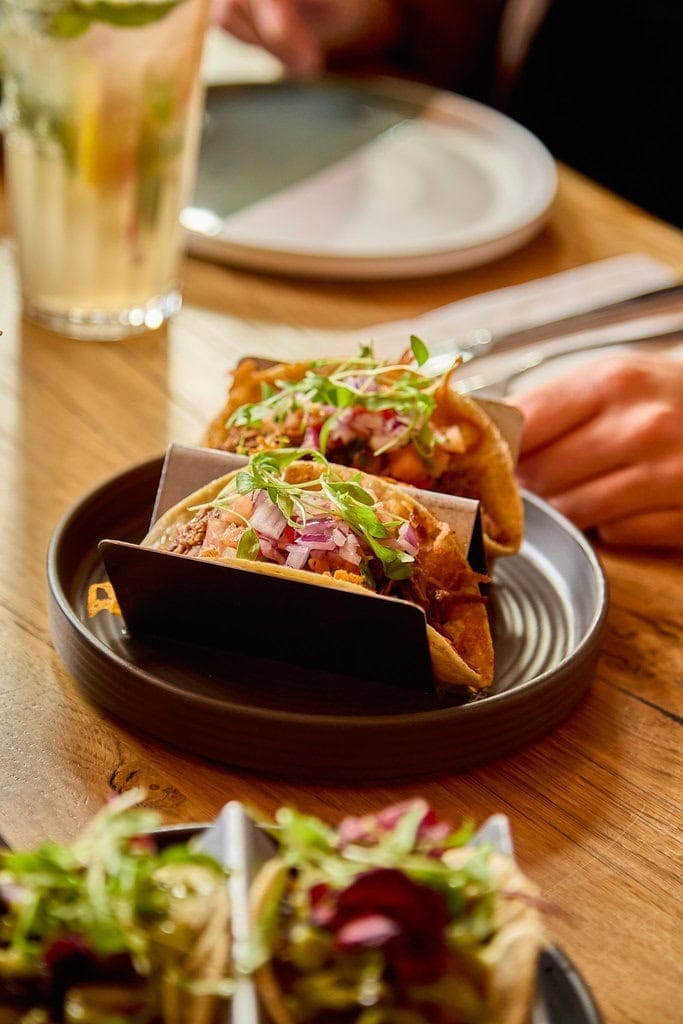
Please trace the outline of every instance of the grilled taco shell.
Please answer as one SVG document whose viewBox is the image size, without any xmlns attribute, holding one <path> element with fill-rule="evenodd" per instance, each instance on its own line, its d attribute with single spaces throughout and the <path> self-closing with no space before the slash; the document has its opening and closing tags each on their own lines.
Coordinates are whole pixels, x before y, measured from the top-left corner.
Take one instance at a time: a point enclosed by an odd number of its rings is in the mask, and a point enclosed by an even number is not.
<svg viewBox="0 0 683 1024">
<path fill-rule="evenodd" d="M 493 651 L 487 613 L 479 591 L 480 578 L 470 567 L 463 555 L 453 534 L 423 506 L 390 482 L 340 466 L 333 466 L 335 473 L 343 480 L 353 479 L 376 497 L 386 511 L 410 522 L 418 538 L 419 546 L 411 579 L 390 582 L 390 595 L 410 601 L 424 607 L 427 618 L 427 635 L 434 676 L 440 684 L 483 689 L 491 683 L 493 672 Z M 208 484 L 165 513 L 142 542 L 143 546 L 188 554 L 202 532 L 201 515 L 194 510 L 211 502 L 237 474 L 238 469 Z M 360 577 L 337 572 L 333 576 L 261 561 L 220 557 L 216 559 L 266 575 L 283 576 L 306 583 L 339 588 L 368 595 L 370 591 L 359 582 Z M 308 481 L 318 477 L 323 470 L 314 462 L 296 461 L 284 470 L 283 477 L 290 482 Z"/>
<path fill-rule="evenodd" d="M 448 1006 L 449 1016 L 437 1018 L 452 1024 L 527 1024 L 535 992 L 538 955 L 544 943 L 544 932 L 540 914 L 536 907 L 537 889 L 522 873 L 511 858 L 492 852 L 489 861 L 495 881 L 494 911 L 495 933 L 487 943 L 476 967 L 454 955 L 447 966 L 447 974 L 462 979 L 461 1003 L 458 1008 L 451 1002 Z M 255 878 L 250 891 L 250 910 L 253 923 L 266 921 L 265 938 L 270 950 L 282 949 L 279 931 L 279 915 L 284 908 L 291 879 L 285 861 L 276 856 L 265 864 Z M 283 979 L 291 968 L 285 968 L 285 976 L 281 974 L 272 955 L 256 972 L 255 981 L 270 1018 L 277 1024 L 301 1024 L 288 1004 Z M 472 849 L 460 848 L 445 853 L 442 859 L 456 869 L 472 854 Z M 414 1024 L 421 1020 L 428 1024 L 429 1017 L 422 1018 L 417 1008 L 408 1019 Z M 419 987 L 414 993 L 416 1006 L 421 1002 Z M 388 1006 L 386 1021 L 394 1019 Z"/>
<path fill-rule="evenodd" d="M 512 554 L 519 549 L 523 534 L 523 507 L 509 447 L 496 425 L 476 402 L 454 391 L 446 375 L 434 396 L 437 405 L 430 421 L 434 427 L 449 430 L 452 442 L 438 453 L 438 468 L 425 480 L 426 467 L 409 446 L 409 460 L 399 456 L 403 449 L 374 458 L 355 448 L 336 447 L 327 454 L 331 460 L 400 482 L 478 500 L 481 504 L 486 550 L 491 557 Z M 278 381 L 297 381 L 304 377 L 312 363 L 284 363 L 264 368 L 256 359 L 244 359 L 235 369 L 231 388 L 224 406 L 208 426 L 202 441 L 208 447 L 248 453 L 278 446 L 286 433 L 288 445 L 296 446 L 302 443 L 302 432 L 296 433 L 296 425 L 289 421 L 279 427 L 280 437 L 272 430 L 246 438 L 240 428 L 227 423 L 239 407 L 260 401 L 263 387 L 276 387 Z M 333 373 L 339 362 L 331 361 L 315 368 L 318 373 Z"/>
</svg>

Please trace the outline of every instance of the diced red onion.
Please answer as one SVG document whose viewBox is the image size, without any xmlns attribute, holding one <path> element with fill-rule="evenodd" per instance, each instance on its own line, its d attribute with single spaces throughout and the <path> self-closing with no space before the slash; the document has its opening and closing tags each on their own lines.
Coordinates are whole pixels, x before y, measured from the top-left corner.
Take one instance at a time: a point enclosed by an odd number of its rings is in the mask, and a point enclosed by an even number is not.
<svg viewBox="0 0 683 1024">
<path fill-rule="evenodd" d="M 250 518 L 250 524 L 259 535 L 274 541 L 278 540 L 282 534 L 287 524 L 287 520 L 277 506 L 272 503 L 266 495 L 264 500 L 257 500 L 254 510 Z"/>
<path fill-rule="evenodd" d="M 310 425 L 306 427 L 302 440 L 302 446 L 308 448 L 319 449 L 320 445 L 320 425 L 314 426 Z"/>
<path fill-rule="evenodd" d="M 357 377 L 348 377 L 346 380 L 346 384 L 351 388 L 357 391 L 365 393 L 376 393 L 378 390 L 378 385 L 375 379 L 371 376 L 361 376 Z"/>
<path fill-rule="evenodd" d="M 354 416 L 351 424 L 356 434 L 363 436 L 367 436 L 374 431 L 382 428 L 383 422 L 382 416 L 376 412 L 360 411 Z"/>
<path fill-rule="evenodd" d="M 330 440 L 346 443 L 358 437 L 367 440 L 371 448 L 376 450 L 383 447 L 404 432 L 408 426 L 408 421 L 394 413 L 387 417 L 385 411 L 371 411 L 356 407 L 342 410 L 335 421 L 330 432 Z"/>
<path fill-rule="evenodd" d="M 337 546 L 331 537 L 329 539 L 325 540 L 321 538 L 315 538 L 317 539 L 307 541 L 310 547 L 318 552 L 329 551 L 333 551 L 337 549 Z"/>
<path fill-rule="evenodd" d="M 354 565 L 358 565 L 361 561 L 362 555 L 358 541 L 354 534 L 349 534 L 345 544 L 339 548 L 339 556 L 346 561 Z"/>
<path fill-rule="evenodd" d="M 415 556 L 419 550 L 419 542 L 414 528 L 411 523 L 406 521 L 399 527 L 398 538 L 404 550 L 409 554 Z"/>
<path fill-rule="evenodd" d="M 297 569 L 303 569 L 310 555 L 310 550 L 306 545 L 293 544 L 287 546 L 288 555 L 285 561 L 285 565 Z"/>
<path fill-rule="evenodd" d="M 330 516 L 322 519 L 308 519 L 301 532 L 301 539 L 306 542 L 311 541 L 326 541 L 331 540 L 334 531 L 339 521 Z"/>
<path fill-rule="evenodd" d="M 259 541 L 260 551 L 264 558 L 282 565 L 285 563 L 285 557 L 266 537 L 259 537 Z"/>
<path fill-rule="evenodd" d="M 355 431 L 346 423 L 337 422 L 332 427 L 329 433 L 329 440 L 344 443 L 348 443 L 353 440 L 357 435 Z"/>
</svg>

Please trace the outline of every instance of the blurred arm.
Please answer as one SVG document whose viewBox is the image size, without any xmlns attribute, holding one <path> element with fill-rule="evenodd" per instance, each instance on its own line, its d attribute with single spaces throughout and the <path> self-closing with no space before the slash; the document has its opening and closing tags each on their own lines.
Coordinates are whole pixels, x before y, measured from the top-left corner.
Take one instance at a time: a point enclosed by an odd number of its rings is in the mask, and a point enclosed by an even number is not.
<svg viewBox="0 0 683 1024">
<path fill-rule="evenodd" d="M 308 76 L 320 73 L 326 66 L 335 70 L 396 72 L 427 81 L 438 86 L 484 95 L 491 86 L 500 18 L 506 0 L 215 0 L 214 19 L 243 41 L 263 46 L 280 59 L 292 74 Z"/>
</svg>

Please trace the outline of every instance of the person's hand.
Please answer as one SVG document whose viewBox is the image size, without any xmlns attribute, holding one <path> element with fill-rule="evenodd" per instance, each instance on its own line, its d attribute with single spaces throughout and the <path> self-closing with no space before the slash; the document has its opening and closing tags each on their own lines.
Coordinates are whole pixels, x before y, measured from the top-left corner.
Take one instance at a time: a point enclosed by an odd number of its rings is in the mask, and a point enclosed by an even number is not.
<svg viewBox="0 0 683 1024">
<path fill-rule="evenodd" d="M 395 13 L 393 0 L 214 0 L 213 20 L 242 41 L 264 47 L 281 61 L 292 74 L 305 77 L 319 73 L 323 69 L 326 54 L 330 49 L 353 50 L 383 45 L 390 38 L 395 28 Z"/>
<path fill-rule="evenodd" d="M 599 358 L 510 399 L 525 416 L 518 476 L 521 484 L 549 501 L 581 529 L 595 529 L 600 539 L 607 544 L 683 548 L 683 362 L 657 355 L 634 354 Z"/>
</svg>

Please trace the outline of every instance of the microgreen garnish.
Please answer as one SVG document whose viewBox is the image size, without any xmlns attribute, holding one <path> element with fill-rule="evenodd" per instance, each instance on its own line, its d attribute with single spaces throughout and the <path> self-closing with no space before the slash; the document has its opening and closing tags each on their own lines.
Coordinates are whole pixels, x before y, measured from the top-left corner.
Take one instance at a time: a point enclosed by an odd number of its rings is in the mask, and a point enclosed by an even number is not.
<svg viewBox="0 0 683 1024">
<path fill-rule="evenodd" d="M 417 336 L 413 334 L 410 338 L 410 346 L 418 366 L 424 365 L 429 357 L 429 352 L 424 342 Z"/>
<path fill-rule="evenodd" d="M 239 541 L 236 551 L 236 557 L 248 560 L 256 560 L 258 556 L 260 548 L 260 544 L 258 536 L 256 532 L 253 528 L 247 528 L 244 532 Z"/>
<path fill-rule="evenodd" d="M 493 914 L 494 881 L 490 866 L 490 847 L 477 848 L 457 867 L 451 866 L 431 849 L 428 833 L 423 836 L 422 823 L 426 809 L 417 800 L 390 828 L 375 827 L 368 839 L 341 843 L 338 832 L 314 817 L 302 814 L 288 807 L 277 811 L 276 823 L 270 830 L 278 842 L 281 856 L 285 863 L 315 881 L 326 880 L 335 888 L 344 888 L 360 873 L 379 868 L 397 868 L 418 884 L 427 886 L 443 893 L 447 901 L 452 918 L 448 928 L 457 938 L 468 936 L 482 942 L 489 936 L 494 925 Z M 442 850 L 465 846 L 471 840 L 472 830 L 469 824 L 440 836 L 437 845 Z"/>
<path fill-rule="evenodd" d="M 172 846 L 160 852 L 143 840 L 160 822 L 156 812 L 138 805 L 145 793 L 136 788 L 115 798 L 97 814 L 74 842 L 68 846 L 49 841 L 28 852 L 7 851 L 0 854 L 0 884 L 15 888 L 21 897 L 5 910 L 2 926 L 11 949 L 28 964 L 40 958 L 46 944 L 65 935 L 79 935 L 93 953 L 101 955 L 129 953 L 145 974 L 149 944 L 150 924 L 163 918 L 169 907 L 169 894 L 157 880 L 157 872 L 171 864 L 203 864 L 212 869 L 220 886 L 223 870 L 216 861 L 183 845 Z"/>
<path fill-rule="evenodd" d="M 246 467 L 238 471 L 230 482 L 210 504 L 218 508 L 229 508 L 236 497 L 263 490 L 293 528 L 300 534 L 309 519 L 334 516 L 345 522 L 381 563 L 384 576 L 393 580 L 407 579 L 412 575 L 414 556 L 384 543 L 396 538 L 399 528 L 407 521 L 399 517 L 383 521 L 377 513 L 377 499 L 361 485 L 359 473 L 347 480 L 341 478 L 322 453 L 313 448 L 268 450 L 254 455 Z M 284 479 L 284 471 L 292 462 L 307 459 L 322 467 L 322 472 L 312 479 L 294 483 Z M 236 556 L 255 560 L 259 554 L 258 535 L 250 527 L 241 538 Z"/>
<path fill-rule="evenodd" d="M 320 431 L 318 445 L 323 454 L 327 451 L 331 436 L 343 410 L 358 409 L 394 415 L 394 420 L 388 439 L 374 449 L 375 456 L 412 443 L 422 458 L 428 460 L 432 455 L 436 439 L 429 422 L 436 405 L 434 395 L 444 376 L 430 377 L 409 364 L 384 362 L 375 358 L 371 345 L 362 345 L 358 355 L 336 364 L 324 359 L 311 362 L 300 380 L 276 380 L 274 389 L 270 386 L 263 387 L 260 401 L 241 406 L 233 412 L 227 423 L 227 427 L 258 428 L 269 422 L 280 424 L 293 412 L 303 408 L 305 416 L 314 408 L 324 417 Z M 409 342 L 418 368 L 430 357 L 424 342 L 413 334 Z"/>
</svg>

